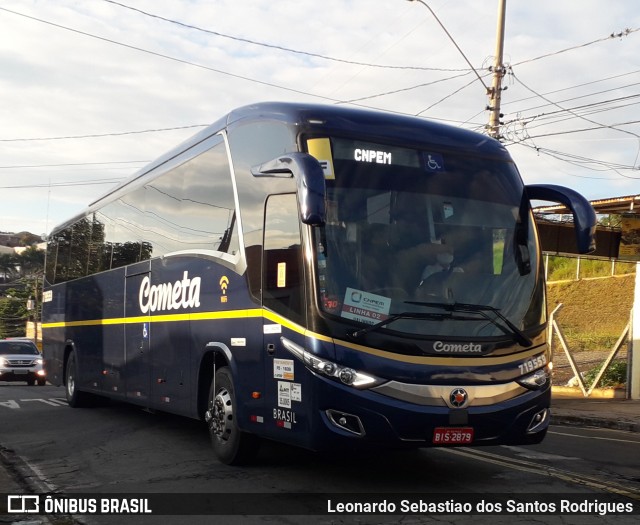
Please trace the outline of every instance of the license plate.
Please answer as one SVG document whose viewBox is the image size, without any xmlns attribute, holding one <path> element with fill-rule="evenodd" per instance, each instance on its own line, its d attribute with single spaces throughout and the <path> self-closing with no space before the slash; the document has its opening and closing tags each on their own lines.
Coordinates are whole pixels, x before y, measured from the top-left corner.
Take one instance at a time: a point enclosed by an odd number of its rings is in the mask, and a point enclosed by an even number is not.
<svg viewBox="0 0 640 525">
<path fill-rule="evenodd" d="M 447 445 L 470 444 L 473 442 L 474 430 L 472 427 L 439 427 L 434 429 L 433 440 L 433 444 L 440 445 Z"/>
<path fill-rule="evenodd" d="M 15 370 L 12 372 L 16 375 L 24 375 L 28 374 L 28 370 Z"/>
</svg>

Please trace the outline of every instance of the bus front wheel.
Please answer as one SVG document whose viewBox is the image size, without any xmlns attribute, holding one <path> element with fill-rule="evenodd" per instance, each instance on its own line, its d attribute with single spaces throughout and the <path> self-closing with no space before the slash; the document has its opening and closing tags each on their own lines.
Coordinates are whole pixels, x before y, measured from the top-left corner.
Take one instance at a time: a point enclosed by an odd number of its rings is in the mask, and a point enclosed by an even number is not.
<svg viewBox="0 0 640 525">
<path fill-rule="evenodd" d="M 259 439 L 254 435 L 241 431 L 237 424 L 237 406 L 234 387 L 230 369 L 226 367 L 222 367 L 215 372 L 215 378 L 210 387 L 208 406 L 205 416 L 208 426 L 213 448 L 216 455 L 222 463 L 233 465 L 245 464 L 255 458 L 259 447 Z"/>
</svg>

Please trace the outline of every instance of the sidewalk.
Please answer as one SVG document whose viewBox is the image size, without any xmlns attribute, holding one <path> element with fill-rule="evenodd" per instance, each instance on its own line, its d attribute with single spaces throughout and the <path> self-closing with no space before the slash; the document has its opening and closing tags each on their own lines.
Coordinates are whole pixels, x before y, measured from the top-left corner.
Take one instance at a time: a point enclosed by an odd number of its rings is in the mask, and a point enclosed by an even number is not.
<svg viewBox="0 0 640 525">
<path fill-rule="evenodd" d="M 596 392 L 590 398 L 585 398 L 579 388 L 573 388 L 553 387 L 551 407 L 552 418 L 550 423 L 563 425 L 597 427 L 635 432 L 640 432 L 640 400 L 629 400 L 617 397 L 604 397 Z"/>
</svg>

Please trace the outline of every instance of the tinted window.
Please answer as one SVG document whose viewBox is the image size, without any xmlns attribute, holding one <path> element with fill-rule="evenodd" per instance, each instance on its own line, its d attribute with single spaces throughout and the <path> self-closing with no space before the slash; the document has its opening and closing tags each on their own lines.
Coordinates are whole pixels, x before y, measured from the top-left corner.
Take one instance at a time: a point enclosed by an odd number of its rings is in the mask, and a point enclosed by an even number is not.
<svg viewBox="0 0 640 525">
<path fill-rule="evenodd" d="M 301 243 L 299 227 L 297 202 L 295 194 L 270 196 L 267 201 L 265 216 L 264 253 L 263 305 L 299 323 L 303 323 L 303 276 Z"/>
<path fill-rule="evenodd" d="M 15 354 L 20 355 L 39 355 L 39 352 L 33 343 L 26 342 L 8 341 L 0 341 L 0 354 L 5 355 Z"/>
<path fill-rule="evenodd" d="M 239 249 L 233 188 L 230 168 L 223 139 L 219 135 L 210 149 L 142 186 L 123 195 L 94 214 L 84 218 L 52 236 L 48 244 L 46 269 L 48 283 L 58 283 L 182 250 L 213 250 L 236 255 Z"/>
<path fill-rule="evenodd" d="M 238 248 L 238 239 L 235 230 L 235 204 L 229 164 L 224 143 L 222 137 L 216 137 L 216 144 L 204 153 L 185 163 L 145 185 L 146 195 L 145 223 L 146 237 L 152 246 L 153 257 L 180 250 L 214 250 L 236 255 Z"/>
</svg>

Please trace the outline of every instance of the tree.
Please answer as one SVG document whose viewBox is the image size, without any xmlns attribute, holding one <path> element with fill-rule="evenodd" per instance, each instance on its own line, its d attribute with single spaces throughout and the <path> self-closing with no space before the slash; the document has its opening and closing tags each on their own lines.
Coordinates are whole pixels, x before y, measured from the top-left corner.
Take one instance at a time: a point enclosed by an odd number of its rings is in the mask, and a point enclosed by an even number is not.
<svg viewBox="0 0 640 525">
<path fill-rule="evenodd" d="M 17 261 L 15 254 L 4 253 L 0 255 L 0 274 L 4 279 L 6 281 L 12 278 L 16 271 Z"/>
<path fill-rule="evenodd" d="M 27 313 L 25 292 L 15 289 L 9 289 L 5 297 L 0 298 L 0 338 L 15 337 L 25 336 L 26 330 Z"/>
<path fill-rule="evenodd" d="M 622 219 L 621 215 L 615 214 L 611 214 L 602 217 L 598 220 L 598 224 L 602 226 L 614 228 L 620 228 Z"/>
<path fill-rule="evenodd" d="M 38 277 L 42 275 L 44 270 L 45 252 L 34 246 L 31 246 L 19 253 L 16 257 L 19 267 L 19 272 L 22 277 Z"/>
</svg>

